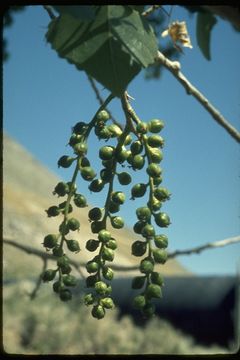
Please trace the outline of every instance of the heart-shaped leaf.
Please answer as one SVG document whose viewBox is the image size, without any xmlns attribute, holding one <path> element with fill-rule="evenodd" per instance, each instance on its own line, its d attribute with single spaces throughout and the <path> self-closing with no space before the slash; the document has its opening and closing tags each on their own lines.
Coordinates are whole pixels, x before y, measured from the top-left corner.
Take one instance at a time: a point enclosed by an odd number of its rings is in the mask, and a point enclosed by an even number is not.
<svg viewBox="0 0 240 360">
<path fill-rule="evenodd" d="M 103 6 L 95 7 L 96 12 L 94 20 L 86 22 L 75 18 L 68 13 L 64 13 L 59 17 L 50 22 L 46 38 L 61 57 L 65 58 L 70 62 L 76 65 L 78 69 L 83 70 L 100 82 L 116 96 L 121 96 L 129 83 L 142 68 L 152 64 L 157 53 L 157 44 L 155 36 L 152 30 L 146 21 L 142 18 L 140 14 L 129 6 L 112 5 L 110 6 Z"/>
</svg>

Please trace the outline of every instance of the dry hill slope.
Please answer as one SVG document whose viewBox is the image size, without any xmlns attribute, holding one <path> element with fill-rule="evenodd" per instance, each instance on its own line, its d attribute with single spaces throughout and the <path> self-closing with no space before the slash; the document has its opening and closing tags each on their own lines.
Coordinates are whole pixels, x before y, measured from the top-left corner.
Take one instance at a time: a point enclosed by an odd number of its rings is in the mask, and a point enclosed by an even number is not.
<svg viewBox="0 0 240 360">
<path fill-rule="evenodd" d="M 60 221 L 59 217 L 55 218 L 47 218 L 46 214 L 44 210 L 54 203 L 55 198 L 53 197 L 52 192 L 59 179 L 38 161 L 21 146 L 4 133 L 3 142 L 3 237 L 13 239 L 23 244 L 30 245 L 43 251 L 42 243 L 44 236 L 48 233 L 57 231 Z M 5 278 L 12 277 L 33 276 L 37 276 L 41 270 L 41 261 L 35 257 L 24 253 L 5 244 L 4 249 L 4 274 Z M 140 260 L 131 256 L 131 245 L 135 237 L 134 233 L 128 229 L 124 229 L 119 231 L 113 231 L 116 235 L 118 242 L 118 251 L 116 251 L 116 256 L 115 263 L 123 265 L 136 265 Z M 81 225 L 80 231 L 76 238 L 80 241 L 82 251 L 78 255 L 74 255 L 74 259 L 80 261 L 87 260 L 93 256 L 85 251 L 85 241 L 95 236 L 90 232 L 87 215 L 89 207 L 75 211 L 75 215 L 79 218 Z M 173 259 L 168 261 L 160 270 L 164 275 L 185 275 L 189 274 L 179 262 Z M 130 273 L 123 273 L 126 275 Z"/>
</svg>

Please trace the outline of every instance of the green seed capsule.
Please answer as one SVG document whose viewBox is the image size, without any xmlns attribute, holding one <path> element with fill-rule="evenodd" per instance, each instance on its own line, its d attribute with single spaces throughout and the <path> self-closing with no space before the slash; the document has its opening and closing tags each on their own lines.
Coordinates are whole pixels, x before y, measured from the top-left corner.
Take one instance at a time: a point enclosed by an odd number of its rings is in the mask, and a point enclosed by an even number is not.
<svg viewBox="0 0 240 360">
<path fill-rule="evenodd" d="M 99 155 L 100 159 L 105 160 L 109 160 L 113 158 L 115 150 L 114 147 L 110 146 L 104 146 L 102 147 L 101 147 L 99 151 Z"/>
<path fill-rule="evenodd" d="M 123 145 L 122 148 L 120 150 L 116 151 L 115 157 L 118 162 L 121 163 L 122 163 L 127 160 L 130 154 L 130 150 L 129 152 Z"/>
<path fill-rule="evenodd" d="M 153 196 L 151 199 L 151 201 L 148 201 L 147 206 L 148 204 L 148 206 L 151 210 L 152 211 L 157 211 L 161 208 L 162 204 L 162 203 Z"/>
<path fill-rule="evenodd" d="M 67 274 L 69 275 L 63 275 L 62 280 L 63 278 L 63 282 L 65 286 L 74 287 L 77 285 L 77 280 L 75 276 L 71 275 Z"/>
<path fill-rule="evenodd" d="M 95 221 L 100 220 L 102 216 L 102 210 L 100 209 L 101 208 L 96 207 L 92 208 L 88 213 L 88 216 L 90 220 Z"/>
<path fill-rule="evenodd" d="M 139 241 L 135 241 L 132 245 L 131 251 L 132 249 L 132 255 L 136 256 L 140 256 L 144 255 L 147 249 L 147 245 L 146 242 Z"/>
<path fill-rule="evenodd" d="M 122 205 L 125 201 L 126 196 L 125 195 L 123 192 L 119 191 L 115 192 L 113 192 L 111 198 L 112 201 L 119 205 Z"/>
<path fill-rule="evenodd" d="M 140 264 L 140 272 L 147 274 L 151 273 L 153 271 L 154 267 L 154 263 L 152 259 L 150 258 L 146 258 L 142 260 Z"/>
<path fill-rule="evenodd" d="M 158 272 L 152 272 L 151 275 L 151 279 L 152 283 L 159 285 L 159 286 L 163 286 L 164 282 L 163 283 L 163 278 L 161 276 Z"/>
<path fill-rule="evenodd" d="M 92 312 L 91 312 L 93 317 L 99 319 L 100 319 L 104 318 L 105 314 L 105 310 L 103 306 L 99 305 L 95 305 L 92 310 Z"/>
<path fill-rule="evenodd" d="M 110 267 L 104 266 L 102 270 L 103 277 L 107 280 L 111 281 L 112 280 L 114 276 L 114 272 L 113 271 Z"/>
<path fill-rule="evenodd" d="M 158 177 L 160 176 L 162 171 L 160 167 L 158 167 L 160 166 L 154 163 L 152 163 L 148 165 L 147 170 L 146 170 L 148 175 L 152 177 Z"/>
<path fill-rule="evenodd" d="M 58 280 L 59 281 L 54 282 L 53 285 L 53 291 L 57 293 L 59 293 L 62 289 L 63 291 L 64 287 L 63 283 Z"/>
<path fill-rule="evenodd" d="M 121 185 L 127 185 L 131 183 L 132 179 L 130 175 L 131 174 L 129 174 L 126 172 L 122 172 L 118 174 L 118 180 Z"/>
<path fill-rule="evenodd" d="M 132 141 L 132 136 L 129 134 L 128 134 L 125 139 L 124 141 L 124 145 L 129 145 Z"/>
<path fill-rule="evenodd" d="M 115 239 L 111 239 L 107 242 L 105 243 L 107 244 L 105 244 L 107 248 L 114 250 L 118 249 L 117 248 L 117 243 Z"/>
<path fill-rule="evenodd" d="M 134 297 L 133 302 L 133 307 L 137 309 L 142 309 L 146 304 L 146 300 L 144 296 L 142 295 L 136 295 L 138 296 Z"/>
<path fill-rule="evenodd" d="M 104 295 L 107 289 L 107 284 L 102 281 L 97 281 L 99 282 L 96 282 L 94 286 L 97 293 L 101 295 Z"/>
<path fill-rule="evenodd" d="M 88 273 L 93 273 L 97 272 L 99 268 L 99 264 L 97 262 L 93 261 L 89 261 L 88 263 L 87 261 L 86 268 L 86 269 Z"/>
<path fill-rule="evenodd" d="M 162 297 L 162 293 L 161 288 L 159 285 L 153 284 L 149 284 L 146 290 L 146 294 L 148 298 L 158 298 Z"/>
<path fill-rule="evenodd" d="M 103 121 L 104 122 L 108 120 L 109 118 L 110 120 L 110 116 L 109 113 L 105 110 L 100 110 L 102 111 L 98 112 L 97 116 L 97 120 L 99 121 Z"/>
<path fill-rule="evenodd" d="M 85 122 L 79 122 L 75 124 L 72 130 L 73 130 L 73 133 L 80 135 L 82 135 L 86 133 L 88 126 Z"/>
<path fill-rule="evenodd" d="M 50 207 L 46 210 L 45 210 L 49 218 L 50 217 L 54 217 L 59 215 L 61 211 L 58 206 L 52 206 Z"/>
<path fill-rule="evenodd" d="M 148 224 L 144 226 L 142 230 L 142 236 L 148 238 L 153 237 L 155 235 L 155 231 L 154 227 L 150 224 Z"/>
<path fill-rule="evenodd" d="M 155 245 L 159 248 L 167 248 L 168 244 L 168 239 L 166 235 L 162 234 L 163 235 L 157 235 L 154 237 L 154 241 Z"/>
<path fill-rule="evenodd" d="M 59 209 L 60 209 L 62 213 L 64 213 L 67 203 L 66 201 L 63 202 L 59 204 Z M 71 213 L 73 210 L 71 203 L 70 205 L 69 203 L 68 208 L 68 213 Z"/>
<path fill-rule="evenodd" d="M 57 239 L 58 239 L 57 235 L 53 234 L 48 234 L 50 235 L 45 236 L 43 244 L 44 246 L 45 247 L 50 249 L 55 247 L 57 244 Z"/>
<path fill-rule="evenodd" d="M 100 126 L 100 124 L 97 124 L 97 127 L 96 125 L 94 131 L 96 135 L 99 139 L 104 139 L 108 140 L 111 136 L 111 132 L 109 131 L 107 126 Z"/>
<path fill-rule="evenodd" d="M 69 187 L 67 183 L 63 182 L 59 182 L 56 186 L 53 192 L 53 194 L 57 194 L 59 196 L 65 196 L 69 191 Z"/>
<path fill-rule="evenodd" d="M 87 143 L 83 142 L 79 143 L 75 145 L 74 145 L 73 149 L 76 155 L 81 156 L 85 155 L 87 152 L 88 148 Z"/>
<path fill-rule="evenodd" d="M 72 299 L 72 295 L 71 291 L 67 289 L 62 289 L 64 290 L 60 290 L 59 295 L 59 296 L 62 302 L 63 301 L 68 301 Z"/>
<path fill-rule="evenodd" d="M 162 264 L 164 264 L 167 260 L 168 254 L 166 250 L 164 249 L 154 249 L 153 252 L 153 257 L 155 261 L 156 262 Z"/>
<path fill-rule="evenodd" d="M 93 239 L 89 239 L 86 244 L 86 249 L 91 252 L 95 251 L 98 247 L 100 243 L 99 242 L 99 241 Z"/>
<path fill-rule="evenodd" d="M 143 168 L 145 164 L 145 160 L 144 157 L 138 154 L 139 155 L 134 155 L 132 158 L 132 159 L 131 163 L 134 170 L 139 170 Z"/>
<path fill-rule="evenodd" d="M 112 299 L 113 298 L 107 297 L 102 299 L 101 300 L 101 304 L 104 308 L 109 309 L 113 309 L 114 307 L 114 303 Z"/>
<path fill-rule="evenodd" d="M 109 208 L 110 209 L 108 209 L 110 213 L 115 213 L 119 211 L 120 209 L 120 205 L 115 203 L 116 202 L 110 201 Z"/>
<path fill-rule="evenodd" d="M 144 285 L 146 278 L 146 276 L 138 276 L 134 278 L 133 277 L 132 284 L 132 289 L 141 289 Z"/>
<path fill-rule="evenodd" d="M 131 145 L 130 148 L 132 155 L 136 155 L 141 153 L 143 149 L 143 145 L 141 141 L 137 140 L 138 141 L 134 141 Z"/>
<path fill-rule="evenodd" d="M 152 317 L 154 314 L 156 309 L 155 305 L 151 303 L 147 303 L 143 308 L 142 311 L 143 315 L 148 318 Z"/>
<path fill-rule="evenodd" d="M 69 265 L 69 258 L 65 255 L 64 255 L 58 259 L 57 262 L 58 267 L 62 268 L 61 269 L 66 266 Z"/>
<path fill-rule="evenodd" d="M 88 166 L 81 168 L 80 171 L 82 178 L 87 181 L 92 181 L 96 175 L 96 174 L 93 168 Z"/>
<path fill-rule="evenodd" d="M 143 227 L 146 225 L 146 222 L 141 221 L 137 221 L 134 225 L 133 229 L 135 233 L 139 234 L 143 233 L 142 232 Z"/>
<path fill-rule="evenodd" d="M 161 227 L 168 227 L 171 223 L 169 216 L 165 213 L 164 212 L 160 212 L 156 214 L 154 214 L 156 224 Z"/>
<path fill-rule="evenodd" d="M 162 130 L 164 126 L 164 122 L 162 120 L 156 119 L 151 119 L 153 120 L 149 121 L 148 126 L 149 131 L 153 133 L 157 133 L 161 131 Z"/>
<path fill-rule="evenodd" d="M 114 257 L 114 251 L 111 249 L 104 246 L 102 254 L 102 259 L 108 261 L 113 261 Z"/>
<path fill-rule="evenodd" d="M 148 221 L 151 217 L 151 212 L 149 208 L 147 207 L 139 207 L 138 209 L 137 207 L 136 214 L 139 220 L 146 221 Z"/>
<path fill-rule="evenodd" d="M 105 226 L 104 222 L 100 221 L 93 221 L 91 224 L 91 229 L 92 233 L 100 233 L 98 232 L 105 228 Z"/>
<path fill-rule="evenodd" d="M 74 133 L 73 133 L 70 138 L 69 141 L 69 143 L 68 144 L 73 147 L 74 145 L 80 142 L 81 142 L 81 135 Z"/>
<path fill-rule="evenodd" d="M 154 190 L 154 195 L 158 200 L 163 201 L 169 200 L 171 195 L 167 189 L 163 187 L 160 187 Z"/>
<path fill-rule="evenodd" d="M 72 270 L 71 266 L 68 264 L 61 266 L 61 270 L 62 274 L 69 274 Z"/>
<path fill-rule="evenodd" d="M 113 176 L 113 173 L 112 169 L 106 168 L 105 168 L 101 170 L 100 173 L 101 180 L 105 182 L 110 182 Z"/>
<path fill-rule="evenodd" d="M 71 218 L 67 221 L 67 225 L 70 230 L 75 231 L 75 230 L 79 230 L 80 226 L 80 222 L 76 219 L 75 218 Z"/>
<path fill-rule="evenodd" d="M 104 229 L 103 228 L 100 232 L 99 230 L 98 237 L 99 241 L 104 243 L 108 242 L 111 238 L 111 233 L 108 231 Z"/>
<path fill-rule="evenodd" d="M 123 132 L 121 128 L 117 125 L 115 124 L 110 124 L 112 125 L 108 125 L 107 128 L 110 133 L 111 133 L 111 137 L 119 137 L 122 133 Z"/>
<path fill-rule="evenodd" d="M 82 157 L 81 160 L 81 167 L 85 167 L 90 166 L 90 162 L 88 158 L 86 157 Z"/>
<path fill-rule="evenodd" d="M 66 155 L 65 155 L 61 157 L 60 157 L 58 161 L 58 167 L 69 168 L 72 164 L 75 159 Z"/>
<path fill-rule="evenodd" d="M 90 191 L 95 192 L 99 192 L 103 189 L 105 184 L 103 180 L 101 179 L 96 179 L 94 180 L 90 183 L 89 187 L 88 187 Z"/>
<path fill-rule="evenodd" d="M 150 148 L 149 152 L 151 157 L 151 161 L 154 163 L 159 163 L 161 162 L 163 158 L 163 154 L 161 150 L 158 148 Z"/>
<path fill-rule="evenodd" d="M 120 229 L 124 227 L 124 220 L 119 216 L 115 216 L 110 219 L 112 227 L 118 229 Z"/>
<path fill-rule="evenodd" d="M 80 250 L 79 242 L 76 240 L 66 240 L 67 245 L 68 249 L 72 252 L 78 253 Z"/>
<path fill-rule="evenodd" d="M 59 257 L 63 256 L 64 253 L 62 248 L 61 247 L 57 245 L 58 246 L 55 246 L 52 250 L 53 257 L 54 256 Z"/>
<path fill-rule="evenodd" d="M 51 281 L 55 278 L 56 274 L 56 270 L 49 269 L 45 271 L 44 271 L 41 276 L 43 282 L 46 282 Z"/>
<path fill-rule="evenodd" d="M 83 208 L 87 206 L 87 201 L 85 197 L 81 194 L 76 194 L 75 193 L 74 198 L 73 200 L 75 205 L 80 208 Z"/>
<path fill-rule="evenodd" d="M 162 176 L 161 175 L 157 177 L 155 177 L 153 178 L 153 182 L 155 186 L 157 186 L 161 184 L 162 182 Z"/>
<path fill-rule="evenodd" d="M 152 135 L 148 137 L 147 142 L 149 146 L 154 147 L 161 147 L 161 149 L 164 145 L 164 140 L 161 136 L 157 135 Z"/>
<path fill-rule="evenodd" d="M 141 197 L 145 195 L 147 187 L 147 185 L 143 183 L 139 183 L 135 185 L 134 185 L 131 190 L 132 198 L 134 199 L 136 197 Z"/>
<path fill-rule="evenodd" d="M 65 224 L 64 220 L 60 225 L 59 228 L 59 232 L 63 235 L 65 235 L 69 233 L 69 229 L 67 221 Z"/>
<path fill-rule="evenodd" d="M 93 304 L 94 302 L 94 298 L 92 294 L 90 292 L 88 295 L 87 293 L 84 297 L 84 304 L 88 306 Z"/>
<path fill-rule="evenodd" d="M 136 131 L 140 134 L 146 134 L 148 131 L 148 124 L 144 122 L 139 122 L 136 127 Z"/>
</svg>

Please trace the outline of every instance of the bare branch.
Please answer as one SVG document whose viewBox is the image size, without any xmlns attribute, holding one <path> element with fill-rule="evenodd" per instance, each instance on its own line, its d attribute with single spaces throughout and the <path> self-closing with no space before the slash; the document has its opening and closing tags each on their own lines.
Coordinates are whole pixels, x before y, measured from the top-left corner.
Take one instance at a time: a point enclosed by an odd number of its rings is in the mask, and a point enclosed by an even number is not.
<svg viewBox="0 0 240 360">
<path fill-rule="evenodd" d="M 56 18 L 56 17 L 52 11 L 51 7 L 47 5 L 43 5 L 43 8 L 47 11 L 49 16 L 52 20 Z"/>
<path fill-rule="evenodd" d="M 240 242 L 240 236 L 236 236 L 236 237 L 229 238 L 222 240 L 217 241 L 208 243 L 205 244 L 194 248 L 183 250 L 178 250 L 171 252 L 168 254 L 168 258 L 173 258 L 180 255 L 185 255 L 198 254 L 203 251 L 209 249 L 217 248 Z"/>
<path fill-rule="evenodd" d="M 203 251 L 209 249 L 217 248 L 221 247 L 226 246 L 240 242 L 240 235 L 235 237 L 229 238 L 209 243 L 196 247 L 188 249 L 182 250 L 176 250 L 168 253 L 168 259 L 174 258 L 178 256 L 185 255 L 198 254 Z M 41 251 L 29 246 L 21 244 L 13 240 L 9 239 L 3 239 L 3 243 L 10 245 L 19 249 L 25 252 L 39 257 L 46 260 L 57 260 L 54 256 L 48 253 Z M 112 264 L 111 268 L 116 271 L 134 271 L 140 268 L 138 265 L 128 266 Z M 70 259 L 70 263 L 79 271 L 81 267 L 85 266 L 85 262 L 78 262 Z M 80 270 L 80 274 L 84 277 L 81 271 Z"/>
<path fill-rule="evenodd" d="M 162 6 L 160 5 L 152 5 L 144 11 L 141 15 L 143 16 L 147 16 L 154 12 L 156 10 L 160 7 Z"/>
<path fill-rule="evenodd" d="M 237 129 L 234 128 L 221 114 L 209 101 L 199 90 L 190 83 L 188 79 L 184 76 L 180 70 L 181 67 L 179 62 L 175 61 L 171 61 L 167 58 L 159 50 L 155 61 L 159 62 L 172 73 L 177 80 L 183 85 L 186 90 L 187 94 L 194 96 L 196 100 L 202 104 L 205 109 L 209 112 L 215 121 L 221 126 L 240 144 L 240 134 Z"/>
<path fill-rule="evenodd" d="M 10 245 L 27 253 L 28 254 L 34 255 L 44 260 L 56 260 L 56 257 L 55 257 L 47 252 L 42 251 L 34 248 L 28 245 L 24 245 L 11 239 L 3 239 L 3 243 Z M 77 269 L 80 267 L 85 265 L 84 263 L 78 262 L 71 259 L 69 259 L 69 263 L 75 267 Z"/>
</svg>

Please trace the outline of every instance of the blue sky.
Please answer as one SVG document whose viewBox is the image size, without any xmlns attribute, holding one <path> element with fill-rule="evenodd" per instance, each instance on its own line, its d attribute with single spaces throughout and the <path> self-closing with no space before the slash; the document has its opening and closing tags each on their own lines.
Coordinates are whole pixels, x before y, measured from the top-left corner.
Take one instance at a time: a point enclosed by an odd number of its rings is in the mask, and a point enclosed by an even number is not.
<svg viewBox="0 0 240 360">
<path fill-rule="evenodd" d="M 129 94 L 135 98 L 132 104 L 140 118 L 145 121 L 155 118 L 162 118 L 166 124 L 162 134 L 166 142 L 162 164 L 164 179 L 163 183 L 172 193 L 172 199 L 164 205 L 162 209 L 171 216 L 172 225 L 164 231 L 169 237 L 169 250 L 183 249 L 238 235 L 240 231 L 239 220 L 239 201 L 240 197 L 239 176 L 239 145 L 210 116 L 193 97 L 187 96 L 185 91 L 172 75 L 165 70 L 161 79 L 145 81 L 143 71 L 133 80 L 128 89 Z M 5 131 L 21 144 L 52 171 L 67 181 L 71 179 L 72 169 L 58 169 L 57 161 L 61 155 L 71 154 L 71 149 L 66 146 L 71 133 L 71 127 L 78 121 L 90 121 L 99 106 L 85 74 L 58 57 L 46 42 L 44 38 L 49 21 L 48 13 L 40 6 L 29 6 L 22 12 L 15 15 L 13 26 L 4 32 L 8 42 L 8 48 L 11 55 L 3 70 L 4 114 L 3 126 Z M 175 5 L 171 20 L 186 20 L 193 47 L 192 51 L 188 48 L 180 59 L 183 72 L 188 78 L 222 113 L 235 127 L 239 128 L 240 108 L 240 81 L 239 68 L 240 46 L 240 34 L 235 32 L 229 23 L 220 20 L 213 30 L 211 45 L 212 61 L 208 61 L 203 57 L 197 45 L 195 33 L 195 17 L 191 17 L 183 7 Z M 206 251 L 200 255 L 182 256 L 179 260 L 189 269 L 198 274 L 234 274 L 240 266 L 240 243 L 223 248 Z M 128 226 L 133 225 L 136 220 L 135 207 L 144 205 L 145 199 L 126 203 L 119 214 L 123 216 Z M 96 170 L 100 170 L 100 165 L 96 161 L 96 152 L 103 143 L 90 136 L 89 157 Z M 109 108 L 120 123 L 124 117 L 118 100 L 114 99 Z M 106 192 L 88 195 L 89 202 L 96 206 L 102 206 Z M 86 192 L 88 184 L 78 179 L 79 192 Z M 142 181 L 142 171 L 134 173 L 134 183 Z M 99 85 L 103 99 L 108 96 L 108 92 Z M 124 189 L 115 182 L 116 191 Z M 124 187 L 128 198 L 131 190 Z"/>
</svg>

